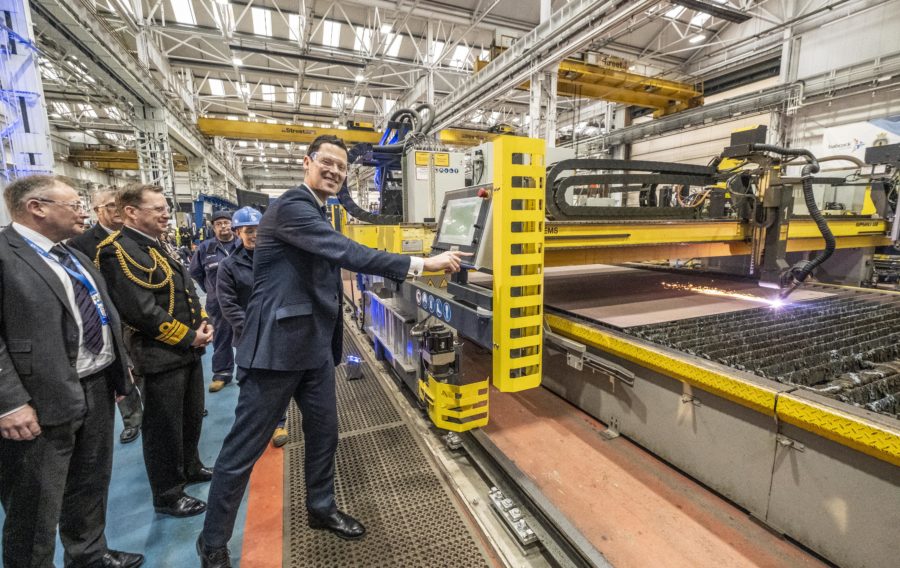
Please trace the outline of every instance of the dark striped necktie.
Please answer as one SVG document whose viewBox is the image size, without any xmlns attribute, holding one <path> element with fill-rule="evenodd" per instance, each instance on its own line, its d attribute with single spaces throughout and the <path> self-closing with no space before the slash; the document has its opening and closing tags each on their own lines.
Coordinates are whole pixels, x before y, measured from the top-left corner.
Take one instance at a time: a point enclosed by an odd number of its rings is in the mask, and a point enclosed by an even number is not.
<svg viewBox="0 0 900 568">
<path fill-rule="evenodd" d="M 88 351 L 96 355 L 103 349 L 102 323 L 100 316 L 87 288 L 82 281 L 68 273 L 73 286 L 75 301 L 81 316 L 83 332 L 83 342 Z M 59 244 L 50 249 L 60 259 L 60 263 L 75 273 L 79 272 L 73 261 L 69 252 Z"/>
</svg>

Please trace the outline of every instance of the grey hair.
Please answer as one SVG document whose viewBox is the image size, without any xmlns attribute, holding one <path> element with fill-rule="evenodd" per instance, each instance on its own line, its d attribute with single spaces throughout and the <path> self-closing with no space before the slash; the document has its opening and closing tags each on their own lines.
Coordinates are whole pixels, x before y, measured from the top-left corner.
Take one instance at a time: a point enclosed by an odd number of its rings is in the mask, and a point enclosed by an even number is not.
<svg viewBox="0 0 900 568">
<path fill-rule="evenodd" d="M 8 185 L 4 190 L 4 200 L 11 217 L 15 219 L 20 218 L 25 212 L 25 204 L 29 199 L 34 198 L 57 185 L 64 183 L 58 177 L 49 175 L 32 175 L 17 179 Z"/>
</svg>

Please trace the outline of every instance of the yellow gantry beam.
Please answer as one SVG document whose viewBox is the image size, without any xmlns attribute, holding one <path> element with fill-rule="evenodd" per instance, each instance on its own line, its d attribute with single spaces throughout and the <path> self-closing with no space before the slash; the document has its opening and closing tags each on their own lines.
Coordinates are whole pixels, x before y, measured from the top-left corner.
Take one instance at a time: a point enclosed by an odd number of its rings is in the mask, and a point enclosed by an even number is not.
<svg viewBox="0 0 900 568">
<path fill-rule="evenodd" d="M 231 139 L 268 141 L 273 142 L 288 142 L 308 144 L 321 135 L 332 135 L 340 138 L 349 144 L 362 143 L 379 144 L 383 133 L 370 130 L 362 130 L 312 127 L 284 124 L 274 124 L 259 122 L 200 117 L 197 126 L 204 135 L 213 137 L 219 136 Z M 450 129 L 439 132 L 439 140 L 446 144 L 468 146 L 477 145 L 494 138 L 496 134 L 470 129 Z"/>
<path fill-rule="evenodd" d="M 747 227 L 734 220 L 717 221 L 645 221 L 594 223 L 572 223 L 548 221 L 545 230 L 545 265 L 556 266 L 630 262 L 745 255 L 750 254 L 750 235 Z M 890 244 L 887 221 L 874 219 L 847 219 L 831 218 L 828 223 L 837 240 L 837 249 L 886 246 Z M 824 248 L 824 243 L 813 220 L 792 219 L 788 229 L 788 252 L 816 250 Z"/>
<path fill-rule="evenodd" d="M 569 60 L 563 60 L 559 66 L 557 92 L 564 95 L 594 98 L 655 109 L 655 116 L 661 116 L 701 105 L 703 101 L 701 88 L 695 85 L 655 78 L 616 69 Z M 486 61 L 476 61 L 476 71 L 487 65 Z M 527 90 L 531 87 L 528 81 L 516 87 L 522 90 Z"/>
<path fill-rule="evenodd" d="M 88 164 L 92 167 L 99 170 L 139 170 L 139 164 L 137 154 L 135 150 L 111 151 L 76 150 L 69 153 L 69 161 L 78 164 Z M 189 171 L 187 158 L 180 154 L 173 153 L 172 157 L 175 171 L 184 172 Z"/>
</svg>

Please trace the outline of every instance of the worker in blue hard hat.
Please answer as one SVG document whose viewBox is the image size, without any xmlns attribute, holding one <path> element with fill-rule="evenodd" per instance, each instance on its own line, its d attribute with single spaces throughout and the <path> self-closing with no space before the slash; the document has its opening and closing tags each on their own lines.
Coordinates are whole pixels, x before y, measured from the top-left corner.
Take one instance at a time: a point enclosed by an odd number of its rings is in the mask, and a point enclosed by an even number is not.
<svg viewBox="0 0 900 568">
<path fill-rule="evenodd" d="M 234 253 L 220 263 L 218 270 L 216 287 L 222 315 L 233 330 L 233 343 L 236 345 L 242 335 L 246 308 L 249 302 L 253 283 L 253 254 L 256 244 L 256 231 L 262 215 L 259 211 L 250 207 L 243 207 L 234 213 L 231 220 L 232 229 L 240 241 Z M 288 442 L 288 433 L 285 427 L 286 417 L 283 417 L 274 432 L 272 442 L 276 447 L 281 447 Z"/>
</svg>

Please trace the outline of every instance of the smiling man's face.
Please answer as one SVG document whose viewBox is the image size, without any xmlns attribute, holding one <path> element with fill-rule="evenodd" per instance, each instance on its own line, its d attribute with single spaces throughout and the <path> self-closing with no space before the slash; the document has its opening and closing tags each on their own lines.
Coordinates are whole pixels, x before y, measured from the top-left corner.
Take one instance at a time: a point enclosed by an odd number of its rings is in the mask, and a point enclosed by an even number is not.
<svg viewBox="0 0 900 568">
<path fill-rule="evenodd" d="M 342 187 L 346 174 L 348 157 L 346 151 L 336 145 L 324 143 L 315 152 L 304 157 L 304 165 L 306 171 L 304 180 L 307 186 L 321 195 L 330 196 L 336 196 Z"/>
</svg>

